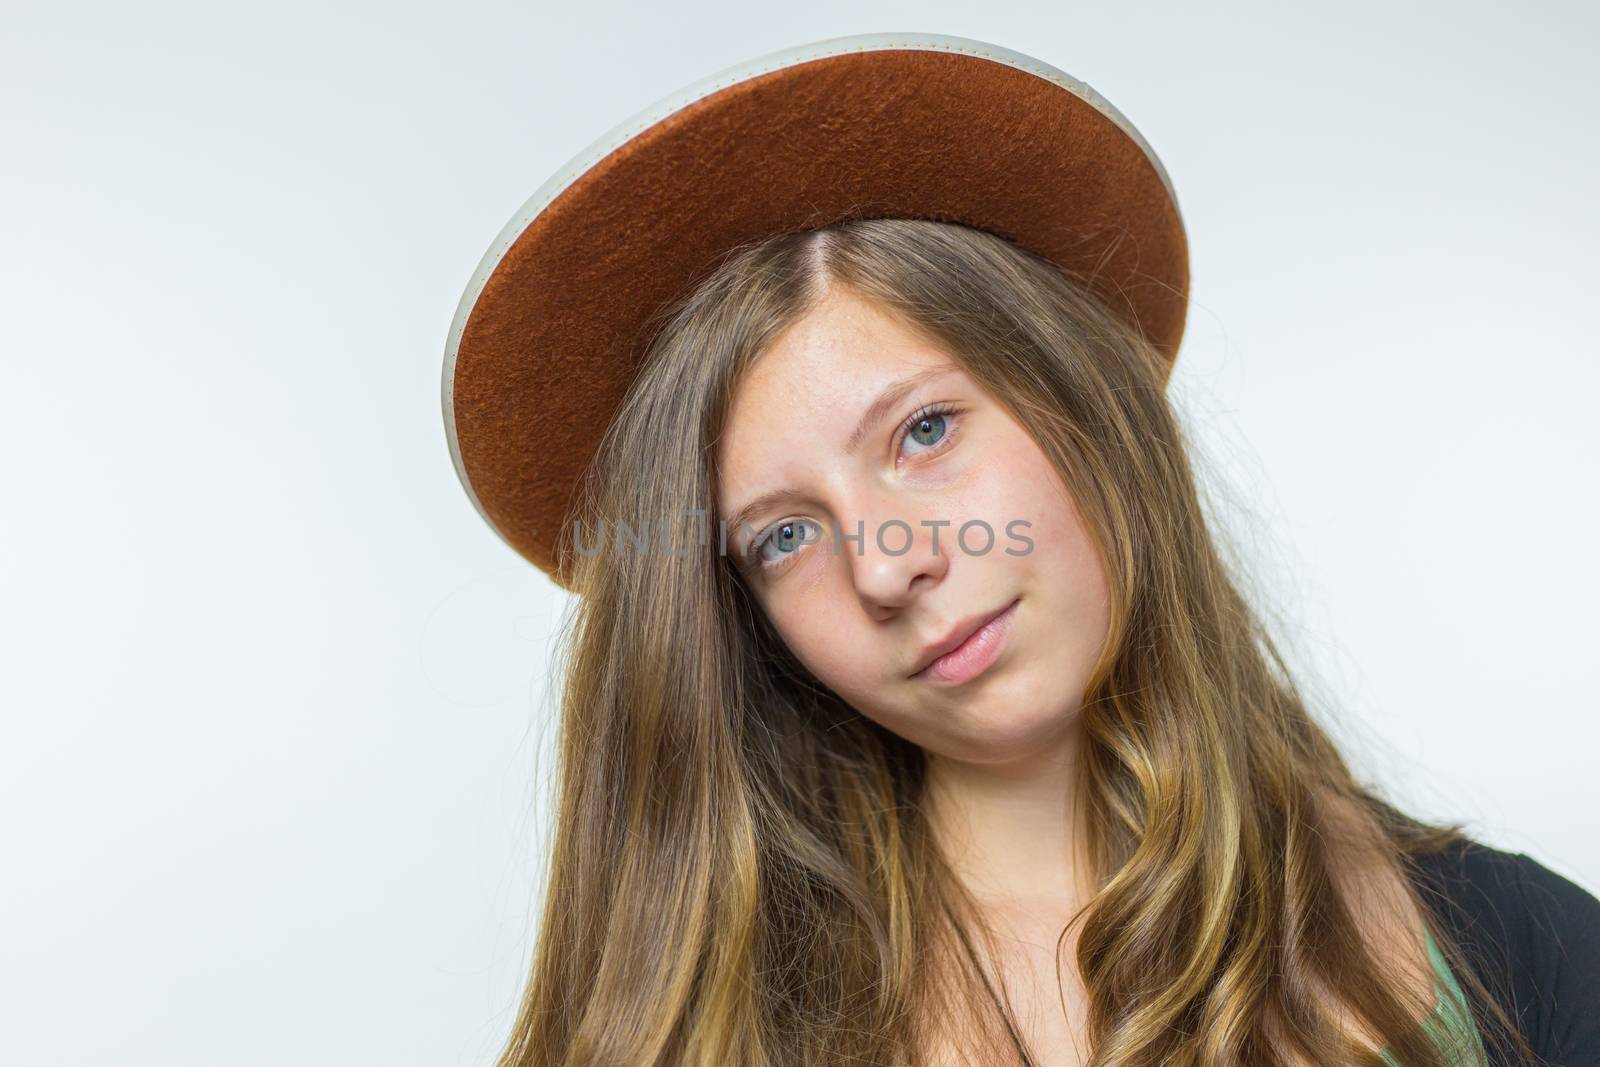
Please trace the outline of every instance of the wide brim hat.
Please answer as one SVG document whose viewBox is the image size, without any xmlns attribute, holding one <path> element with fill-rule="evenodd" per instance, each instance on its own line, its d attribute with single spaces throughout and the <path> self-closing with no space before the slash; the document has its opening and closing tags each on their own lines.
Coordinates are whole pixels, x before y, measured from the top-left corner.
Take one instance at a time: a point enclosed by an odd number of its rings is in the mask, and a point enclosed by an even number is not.
<svg viewBox="0 0 1600 1067">
<path fill-rule="evenodd" d="M 657 310 L 687 293 L 729 249 L 763 238 L 855 218 L 918 218 L 966 224 L 1009 240 L 1057 264 L 1139 332 L 1172 365 L 1184 332 L 1189 286 L 1187 239 L 1172 183 L 1157 156 L 1129 120 L 1088 85 L 1031 56 L 981 41 L 933 34 L 868 34 L 826 40 L 749 60 L 686 87 L 615 127 L 551 176 L 513 216 L 485 254 L 464 293 L 449 334 L 443 370 L 443 411 L 449 449 L 462 485 L 482 517 L 516 551 L 568 589 L 556 548 L 596 450 L 647 349 Z"/>
</svg>

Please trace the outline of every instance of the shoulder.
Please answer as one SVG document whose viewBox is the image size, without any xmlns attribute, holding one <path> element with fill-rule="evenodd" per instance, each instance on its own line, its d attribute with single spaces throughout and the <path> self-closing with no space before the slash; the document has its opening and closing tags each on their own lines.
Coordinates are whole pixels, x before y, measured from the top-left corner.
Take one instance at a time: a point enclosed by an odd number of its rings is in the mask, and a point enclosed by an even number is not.
<svg viewBox="0 0 1600 1067">
<path fill-rule="evenodd" d="M 1436 854 L 1416 857 L 1428 902 L 1473 959 L 1481 979 L 1500 995 L 1539 1055 L 1558 1065 L 1600 1065 L 1600 898 L 1526 853 L 1501 850 L 1467 838 Z"/>
<path fill-rule="evenodd" d="M 1526 919 L 1526 947 L 1530 967 L 1544 984 L 1540 1001 L 1542 1022 L 1548 1027 L 1550 1046 L 1555 1052 L 1553 1063 L 1600 1065 L 1600 899 L 1582 887 L 1522 852 L 1513 854 Z"/>
</svg>

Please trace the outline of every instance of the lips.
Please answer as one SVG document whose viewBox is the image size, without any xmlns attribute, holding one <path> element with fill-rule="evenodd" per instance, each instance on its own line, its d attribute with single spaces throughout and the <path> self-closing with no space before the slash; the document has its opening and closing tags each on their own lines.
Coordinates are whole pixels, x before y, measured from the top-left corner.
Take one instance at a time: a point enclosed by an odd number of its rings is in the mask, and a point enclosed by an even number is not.
<svg viewBox="0 0 1600 1067">
<path fill-rule="evenodd" d="M 936 661 L 960 647 L 991 622 L 1008 611 L 1018 601 L 1012 600 L 999 608 L 966 618 L 957 622 L 944 637 L 925 647 L 911 672 L 912 678 L 922 674 Z"/>
</svg>

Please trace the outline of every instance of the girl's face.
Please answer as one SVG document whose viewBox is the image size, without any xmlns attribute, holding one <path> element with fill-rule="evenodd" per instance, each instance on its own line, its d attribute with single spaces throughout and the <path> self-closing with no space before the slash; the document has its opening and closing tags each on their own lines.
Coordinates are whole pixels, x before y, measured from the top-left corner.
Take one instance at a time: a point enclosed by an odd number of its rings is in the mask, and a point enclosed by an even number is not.
<svg viewBox="0 0 1600 1067">
<path fill-rule="evenodd" d="M 1110 624 L 1107 579 L 1072 497 L 1032 436 L 952 360 L 860 296 L 837 288 L 818 308 L 783 334 L 740 381 L 718 447 L 718 503 L 729 557 L 744 570 L 755 595 L 793 653 L 815 676 L 861 713 L 925 749 L 951 758 L 989 764 L 1017 762 L 1041 751 L 1070 727 Z"/>
</svg>

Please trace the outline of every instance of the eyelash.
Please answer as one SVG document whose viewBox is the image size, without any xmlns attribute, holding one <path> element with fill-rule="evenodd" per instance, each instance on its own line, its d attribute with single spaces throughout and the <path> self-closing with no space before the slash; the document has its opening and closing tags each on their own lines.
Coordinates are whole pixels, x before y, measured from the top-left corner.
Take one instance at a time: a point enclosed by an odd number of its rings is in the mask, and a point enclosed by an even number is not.
<svg viewBox="0 0 1600 1067">
<path fill-rule="evenodd" d="M 897 433 L 896 443 L 897 447 L 903 444 L 905 438 L 916 424 L 925 419 L 940 416 L 944 416 L 952 420 L 944 436 L 920 455 L 932 455 L 943 451 L 958 432 L 953 417 L 961 413 L 954 405 L 947 403 L 934 403 L 919 408 L 903 421 Z"/>
<path fill-rule="evenodd" d="M 921 420 L 942 416 L 952 421 L 939 441 L 917 455 L 936 455 L 946 450 L 957 434 L 959 423 L 955 420 L 963 411 L 952 404 L 941 402 L 927 405 L 919 408 L 903 420 L 896 432 L 897 455 L 907 435 Z M 786 553 L 787 557 L 775 562 L 768 562 L 761 558 L 760 551 L 773 532 L 793 522 L 786 518 L 771 524 L 747 549 L 747 567 L 752 570 L 773 572 L 787 566 L 798 553 L 794 552 Z"/>
</svg>

